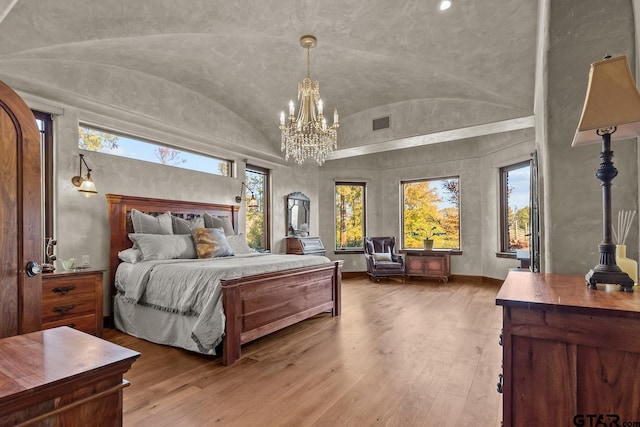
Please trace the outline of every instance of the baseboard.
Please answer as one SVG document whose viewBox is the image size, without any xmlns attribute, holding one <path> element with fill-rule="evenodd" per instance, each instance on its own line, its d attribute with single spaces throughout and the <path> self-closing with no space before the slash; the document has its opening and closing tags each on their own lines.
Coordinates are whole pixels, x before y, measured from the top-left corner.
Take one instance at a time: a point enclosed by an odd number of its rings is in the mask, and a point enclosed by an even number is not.
<svg viewBox="0 0 640 427">
<path fill-rule="evenodd" d="M 344 272 L 343 270 L 342 275 L 342 277 L 346 279 L 359 278 L 364 278 L 368 277 L 367 273 L 365 272 Z"/>
</svg>

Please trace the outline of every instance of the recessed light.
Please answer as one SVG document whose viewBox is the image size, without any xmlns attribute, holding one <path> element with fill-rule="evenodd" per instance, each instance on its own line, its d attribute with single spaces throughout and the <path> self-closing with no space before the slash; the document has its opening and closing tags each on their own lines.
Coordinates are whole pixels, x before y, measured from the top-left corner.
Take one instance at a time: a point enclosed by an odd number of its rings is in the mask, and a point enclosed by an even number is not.
<svg viewBox="0 0 640 427">
<path fill-rule="evenodd" d="M 447 0 L 444 0 L 440 2 L 439 7 L 440 11 L 444 11 L 450 8 L 451 4 L 452 4 L 451 1 Z"/>
</svg>

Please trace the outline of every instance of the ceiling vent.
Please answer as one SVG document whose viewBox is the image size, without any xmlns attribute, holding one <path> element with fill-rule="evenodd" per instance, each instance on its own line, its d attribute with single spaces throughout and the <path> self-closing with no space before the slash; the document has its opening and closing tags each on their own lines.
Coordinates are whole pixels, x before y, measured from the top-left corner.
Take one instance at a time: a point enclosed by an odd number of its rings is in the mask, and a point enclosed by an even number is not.
<svg viewBox="0 0 640 427">
<path fill-rule="evenodd" d="M 390 118 L 391 117 L 388 116 L 384 117 L 375 119 L 372 121 L 373 125 L 373 131 L 375 131 L 389 128 L 390 126 Z"/>
</svg>

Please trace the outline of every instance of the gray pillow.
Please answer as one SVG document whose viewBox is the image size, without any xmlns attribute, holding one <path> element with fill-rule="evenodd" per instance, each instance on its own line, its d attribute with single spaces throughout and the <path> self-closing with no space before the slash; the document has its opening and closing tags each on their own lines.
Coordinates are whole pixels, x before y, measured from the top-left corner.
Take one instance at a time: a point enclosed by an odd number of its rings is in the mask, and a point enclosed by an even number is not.
<svg viewBox="0 0 640 427">
<path fill-rule="evenodd" d="M 255 251 L 247 245 L 246 239 L 244 234 L 238 234 L 236 235 L 226 236 L 226 239 L 234 254 L 245 254 L 252 253 Z"/>
<path fill-rule="evenodd" d="M 173 235 L 151 234 L 141 234 L 136 233 L 128 235 L 130 239 L 142 253 L 144 261 L 153 260 L 180 259 L 192 259 L 197 258 L 195 247 L 191 235 Z"/>
<path fill-rule="evenodd" d="M 206 228 L 223 228 L 224 232 L 226 236 L 233 235 L 235 234 L 234 230 L 232 226 L 229 218 L 225 216 L 220 216 L 216 217 L 208 213 L 204 213 L 204 220 Z"/>
<path fill-rule="evenodd" d="M 204 221 L 204 217 L 197 217 L 187 220 L 172 215 L 173 234 L 187 234 L 191 235 L 192 230 L 196 228 L 201 228 L 205 227 Z"/>
<path fill-rule="evenodd" d="M 173 230 L 171 216 L 170 212 L 166 212 L 157 216 L 153 216 L 148 214 L 143 213 L 135 209 L 131 209 L 131 214 L 132 222 L 135 233 L 150 234 L 158 234 L 169 235 L 173 234 Z"/>
<path fill-rule="evenodd" d="M 143 260 L 142 252 L 138 249 L 134 248 L 131 248 L 118 252 L 118 256 L 121 261 L 129 263 L 135 263 Z"/>
<path fill-rule="evenodd" d="M 193 240 L 196 248 L 197 256 L 200 259 L 219 257 L 232 256 L 233 252 L 226 239 L 223 230 L 218 228 L 198 228 L 192 231 Z"/>
</svg>

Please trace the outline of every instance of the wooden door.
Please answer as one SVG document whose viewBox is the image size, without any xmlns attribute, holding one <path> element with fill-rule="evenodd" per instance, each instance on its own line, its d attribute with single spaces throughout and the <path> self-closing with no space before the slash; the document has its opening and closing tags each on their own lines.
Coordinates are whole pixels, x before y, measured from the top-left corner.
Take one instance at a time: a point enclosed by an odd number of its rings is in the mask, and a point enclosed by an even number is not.
<svg viewBox="0 0 640 427">
<path fill-rule="evenodd" d="M 40 142 L 39 131 L 34 117 L 30 109 L 12 89 L 0 81 L 0 338 L 39 330 L 41 322 L 41 276 L 37 274 L 31 277 L 27 275 L 27 265 L 31 260 L 40 264 L 43 246 L 41 231 L 41 203 Z"/>
</svg>

